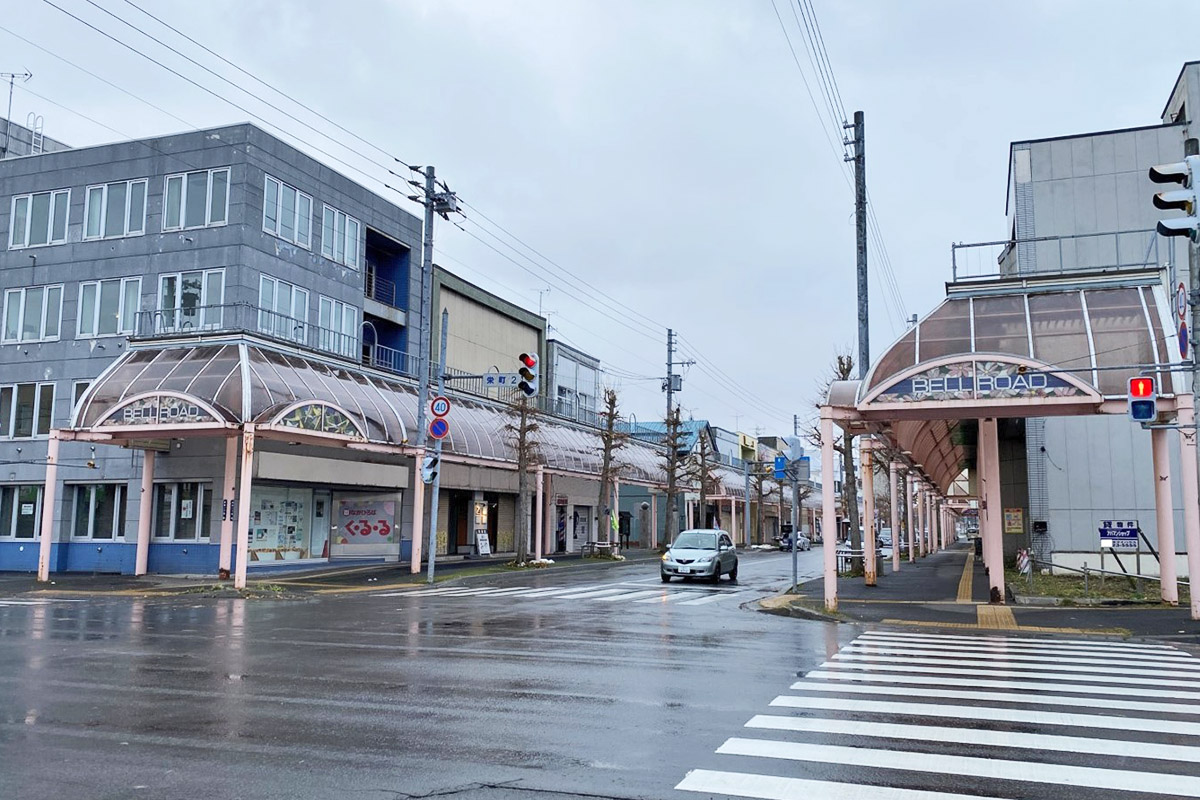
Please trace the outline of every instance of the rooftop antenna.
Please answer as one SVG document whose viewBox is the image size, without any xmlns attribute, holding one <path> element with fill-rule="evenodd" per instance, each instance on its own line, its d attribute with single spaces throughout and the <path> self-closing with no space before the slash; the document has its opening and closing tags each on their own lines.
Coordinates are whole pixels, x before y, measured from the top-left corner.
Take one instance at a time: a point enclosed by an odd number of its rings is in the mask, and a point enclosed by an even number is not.
<svg viewBox="0 0 1200 800">
<path fill-rule="evenodd" d="M 13 92 L 15 80 L 19 78 L 25 83 L 34 76 L 27 68 L 23 73 L 0 73 L 0 78 L 8 78 L 10 85 L 7 114 L 5 120 L 5 136 L 3 148 L 0 151 L 0 158 L 7 158 L 10 143 Z"/>
</svg>

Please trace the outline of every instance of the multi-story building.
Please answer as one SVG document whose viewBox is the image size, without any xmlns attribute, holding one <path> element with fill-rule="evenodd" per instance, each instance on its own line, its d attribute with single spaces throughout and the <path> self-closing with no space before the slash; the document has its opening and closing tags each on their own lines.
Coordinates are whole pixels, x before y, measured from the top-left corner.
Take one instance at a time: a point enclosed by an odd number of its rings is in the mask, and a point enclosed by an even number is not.
<svg viewBox="0 0 1200 800">
<path fill-rule="evenodd" d="M 258 128 L 244 124 L 157 138 L 72 149 L 13 130 L 11 156 L 0 161 L 0 184 L 9 193 L 0 207 L 0 486 L 0 569 L 210 573 L 234 568 L 242 581 L 246 567 L 337 558 L 417 559 L 425 527 L 416 438 L 421 226 L 417 218 Z M 595 534 L 591 503 L 599 467 L 596 431 L 574 422 L 547 418 L 538 432 L 541 457 L 539 512 L 526 532 L 515 516 L 515 450 L 506 430 L 508 396 L 451 386 L 455 400 L 441 465 L 444 498 L 435 524 L 439 553 L 460 553 L 487 537 L 493 551 L 513 552 L 521 535 L 551 551 L 555 546 L 551 497 L 578 501 L 576 529 Z M 545 350 L 545 320 L 439 270 L 430 280 L 436 309 L 451 309 L 449 372 L 516 371 L 506 357 Z M 654 488 L 660 472 L 657 448 L 636 442 L 618 456 L 626 484 Z"/>
<path fill-rule="evenodd" d="M 557 339 L 551 339 L 547 341 L 546 358 L 546 396 L 553 414 L 595 426 L 598 421 L 601 361 Z"/>
<path fill-rule="evenodd" d="M 411 254 L 420 250 L 420 220 L 256 127 L 244 124 L 176 135 L 83 148 L 66 148 L 45 138 L 40 153 L 12 145 L 0 168 L 6 195 L 0 217 L 0 283 L 3 287 L 0 330 L 0 456 L 7 464 L 0 477 L 0 568 L 28 568 L 37 561 L 29 541 L 39 534 L 48 431 L 68 425 L 90 383 L 135 341 L 148 338 L 197 342 L 231 332 L 246 332 L 281 349 L 306 351 L 405 373 L 414 354 L 407 330 L 420 322 L 407 298 L 419 296 Z M 124 569 L 132 553 L 116 544 L 137 525 L 137 451 L 66 442 L 61 451 L 62 505 L 54 510 L 66 543 L 96 544 L 68 549 L 62 567 Z M 162 451 L 153 491 L 154 539 L 155 547 L 152 568 L 172 571 L 209 568 L 210 549 L 185 546 L 208 542 L 221 512 L 219 458 L 198 444 L 166 441 L 144 444 Z M 328 554 L 332 493 L 263 486 L 256 489 L 256 536 L 263 552 L 298 557 Z M 12 143 L 28 143 L 29 131 L 13 125 Z"/>
</svg>

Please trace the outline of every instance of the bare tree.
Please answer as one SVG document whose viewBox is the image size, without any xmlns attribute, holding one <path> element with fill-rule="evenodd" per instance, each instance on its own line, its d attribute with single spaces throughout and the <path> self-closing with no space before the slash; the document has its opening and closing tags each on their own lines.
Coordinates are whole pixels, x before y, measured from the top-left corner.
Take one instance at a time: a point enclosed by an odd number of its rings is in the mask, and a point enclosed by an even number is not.
<svg viewBox="0 0 1200 800">
<path fill-rule="evenodd" d="M 678 533 L 678 485 L 681 474 L 681 463 L 679 457 L 683 436 L 679 409 L 677 408 L 670 412 L 665 421 L 665 433 L 663 443 L 666 450 L 664 457 L 664 470 L 667 482 L 666 496 L 667 502 L 667 514 L 665 534 L 666 543 L 673 542 Z"/>
<path fill-rule="evenodd" d="M 857 500 L 857 482 L 853 459 L 853 436 L 843 432 L 839 436 L 835 425 L 834 450 L 841 454 L 843 466 L 842 501 L 843 513 L 849 524 L 851 549 L 858 550 L 862 548 L 862 538 L 859 526 L 859 514 Z M 833 382 L 848 380 L 856 373 L 854 357 L 847 353 L 838 353 L 830 375 L 820 388 L 820 398 L 817 406 L 823 403 Z M 821 446 L 820 427 L 818 422 L 807 431 L 807 439 L 818 448 Z M 832 465 L 829 465 L 829 473 L 825 474 L 826 465 L 823 464 L 822 481 L 832 479 Z M 831 532 L 823 530 L 823 537 L 829 537 Z M 836 544 L 837 534 L 835 530 L 833 540 Z M 856 558 L 856 564 L 861 562 Z"/>
<path fill-rule="evenodd" d="M 720 481 L 715 471 L 719 463 L 716 451 L 707 429 L 703 428 L 699 431 L 696 450 L 689 455 L 686 465 L 687 479 L 697 482 L 699 490 L 700 517 L 696 527 L 704 527 L 706 522 L 707 504 L 709 494 L 716 491 Z"/>
<path fill-rule="evenodd" d="M 618 429 L 619 413 L 619 400 L 617 392 L 607 386 L 603 391 L 604 408 L 601 413 L 600 448 L 602 459 L 598 502 L 597 507 L 600 512 L 601 541 L 609 541 L 613 515 L 619 511 L 612 508 L 613 488 L 619 472 L 619 466 L 614 465 L 614 454 L 628 444 L 629 434 Z"/>
<path fill-rule="evenodd" d="M 530 525 L 530 499 L 529 472 L 540 460 L 539 444 L 533 436 L 539 429 L 537 419 L 538 413 L 530 398 L 523 395 L 508 409 L 510 420 L 503 428 L 516 452 L 518 469 L 518 484 L 516 518 L 516 530 L 514 534 L 516 561 L 520 563 L 527 560 Z"/>
</svg>

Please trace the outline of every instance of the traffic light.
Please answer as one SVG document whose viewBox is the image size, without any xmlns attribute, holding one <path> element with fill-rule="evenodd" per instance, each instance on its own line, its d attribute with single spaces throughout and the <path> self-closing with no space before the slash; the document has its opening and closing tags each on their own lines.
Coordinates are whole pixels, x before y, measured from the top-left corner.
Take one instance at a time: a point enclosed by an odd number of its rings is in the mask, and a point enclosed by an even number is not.
<svg viewBox="0 0 1200 800">
<path fill-rule="evenodd" d="M 422 465 L 422 481 L 426 484 L 432 484 L 437 476 L 440 459 L 436 454 L 431 453 L 427 453 L 424 458 Z"/>
<path fill-rule="evenodd" d="M 521 379 L 517 387 L 527 396 L 536 396 L 539 390 L 538 383 L 538 358 L 535 354 L 522 353 L 518 359 L 521 365 L 518 370 L 518 374 Z"/>
<path fill-rule="evenodd" d="M 1197 200 L 1195 177 L 1200 174 L 1200 156 L 1187 156 L 1184 161 L 1150 167 L 1149 177 L 1152 182 L 1163 184 L 1175 183 L 1182 185 L 1182 189 L 1157 193 L 1153 199 L 1154 207 L 1165 210 L 1177 209 L 1185 211 L 1186 216 L 1158 221 L 1157 226 L 1158 234 L 1165 236 L 1185 236 L 1196 238 L 1197 231 L 1200 226 L 1200 220 L 1197 216 Z"/>
<path fill-rule="evenodd" d="M 1131 419 L 1140 422 L 1153 422 L 1157 417 L 1157 392 L 1154 377 L 1139 376 L 1130 378 L 1128 382 L 1128 412 Z"/>
</svg>

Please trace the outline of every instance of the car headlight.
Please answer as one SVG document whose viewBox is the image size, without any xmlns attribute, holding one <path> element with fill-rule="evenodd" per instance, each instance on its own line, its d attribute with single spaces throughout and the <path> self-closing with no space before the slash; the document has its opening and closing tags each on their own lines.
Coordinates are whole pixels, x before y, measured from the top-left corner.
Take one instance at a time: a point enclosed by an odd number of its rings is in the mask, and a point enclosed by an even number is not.
<svg viewBox="0 0 1200 800">
<path fill-rule="evenodd" d="M 697 563 L 702 564 L 707 564 L 712 562 L 714 557 L 710 556 L 708 557 L 704 557 L 697 559 Z"/>
<path fill-rule="evenodd" d="M 669 552 L 665 553 L 661 556 L 661 560 L 665 562 L 670 560 L 670 556 Z"/>
</svg>

